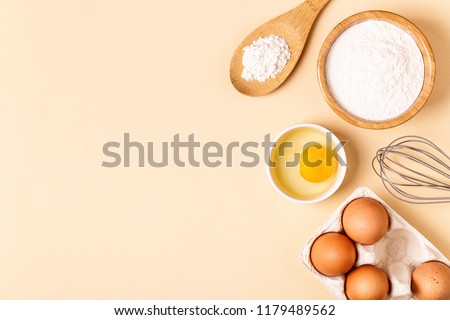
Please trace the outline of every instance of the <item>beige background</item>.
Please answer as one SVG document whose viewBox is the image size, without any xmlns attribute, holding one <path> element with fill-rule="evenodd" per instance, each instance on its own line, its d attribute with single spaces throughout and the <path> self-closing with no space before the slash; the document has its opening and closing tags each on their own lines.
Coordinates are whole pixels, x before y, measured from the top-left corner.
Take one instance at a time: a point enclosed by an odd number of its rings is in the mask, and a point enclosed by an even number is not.
<svg viewBox="0 0 450 320">
<path fill-rule="evenodd" d="M 450 2 L 442 0 L 415 1 L 407 0 L 333 0 L 319 18 L 300 63 L 287 83 L 273 94 L 260 98 L 245 97 L 235 91 L 228 78 L 229 60 L 240 40 L 257 25 L 299 4 L 298 0 L 193 0 L 189 1 L 145 0 L 71 0 L 0 0 L 0 169 L 0 299 L 329 299 L 333 298 L 311 275 L 298 259 L 300 249 L 336 206 L 358 186 L 368 185 L 438 247 L 446 256 L 450 258 L 450 205 L 416 206 L 402 203 L 389 196 L 371 169 L 370 162 L 376 150 L 396 137 L 406 134 L 425 135 L 450 152 L 448 125 L 450 117 L 450 59 Z M 437 74 L 435 89 L 428 104 L 413 120 L 397 128 L 378 132 L 354 128 L 336 116 L 325 103 L 316 80 L 316 61 L 321 44 L 331 29 L 350 14 L 369 9 L 383 9 L 399 13 L 416 23 L 428 37 L 436 54 Z M 348 139 L 349 173 L 342 187 L 333 197 L 317 205 L 301 205 L 284 200 L 269 184 L 263 163 L 252 169 L 220 167 L 216 169 L 200 168 L 102 168 L 102 145 L 110 140 L 120 141 L 126 131 L 137 141 L 170 141 L 177 132 L 185 139 L 192 132 L 200 142 L 261 141 L 267 132 L 274 136 L 290 125 L 305 122 L 318 123 L 331 129 L 342 139 Z"/>
</svg>

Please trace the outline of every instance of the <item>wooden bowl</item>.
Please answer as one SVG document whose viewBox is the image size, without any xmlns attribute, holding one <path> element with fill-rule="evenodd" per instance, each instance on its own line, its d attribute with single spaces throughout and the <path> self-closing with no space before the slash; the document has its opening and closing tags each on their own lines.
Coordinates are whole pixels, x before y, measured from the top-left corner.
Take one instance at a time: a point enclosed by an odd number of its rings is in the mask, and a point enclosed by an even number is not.
<svg viewBox="0 0 450 320">
<path fill-rule="evenodd" d="M 431 94 L 435 79 L 435 61 L 433 52 L 428 41 L 422 32 L 411 22 L 405 18 L 396 14 L 390 12 L 375 10 L 377 11 L 366 11 L 351 16 L 340 23 L 333 29 L 326 39 L 320 51 L 318 62 L 318 76 L 321 89 L 327 102 L 335 113 L 348 122 L 359 127 L 371 129 L 384 129 L 397 126 L 409 120 L 417 114 L 425 104 Z M 363 22 L 368 20 L 379 20 L 391 23 L 407 32 L 416 42 L 422 54 L 425 70 L 423 87 L 418 97 L 406 112 L 395 118 L 384 121 L 372 121 L 359 118 L 345 110 L 335 99 L 328 85 L 326 70 L 326 65 L 329 51 L 336 39 L 347 29 L 356 24 Z"/>
</svg>

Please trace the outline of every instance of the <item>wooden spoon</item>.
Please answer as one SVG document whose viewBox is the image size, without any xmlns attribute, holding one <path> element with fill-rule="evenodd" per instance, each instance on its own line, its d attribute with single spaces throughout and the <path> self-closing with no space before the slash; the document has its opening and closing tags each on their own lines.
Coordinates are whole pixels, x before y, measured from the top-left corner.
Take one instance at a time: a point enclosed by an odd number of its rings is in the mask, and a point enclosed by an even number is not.
<svg viewBox="0 0 450 320">
<path fill-rule="evenodd" d="M 237 48 L 232 58 L 230 68 L 230 76 L 232 84 L 237 90 L 243 94 L 251 96 L 259 96 L 267 94 L 275 90 L 286 80 L 294 68 L 298 61 L 305 45 L 311 28 L 315 20 L 319 13 L 330 0 L 307 0 L 294 9 L 271 20 L 259 27 L 247 36 Z M 266 37 L 273 34 L 285 39 L 289 46 L 291 53 L 291 57 L 287 63 L 283 71 L 277 75 L 275 79 L 271 78 L 262 83 L 258 81 L 248 81 L 242 78 L 243 66 L 242 62 L 243 54 L 243 49 L 254 41 L 261 37 Z"/>
</svg>

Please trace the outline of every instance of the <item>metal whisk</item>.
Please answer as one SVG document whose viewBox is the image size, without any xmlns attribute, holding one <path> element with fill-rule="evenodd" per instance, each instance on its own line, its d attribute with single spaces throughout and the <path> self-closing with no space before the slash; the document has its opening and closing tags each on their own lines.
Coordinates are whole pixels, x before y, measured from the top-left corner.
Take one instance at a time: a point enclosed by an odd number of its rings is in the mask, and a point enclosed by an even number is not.
<svg viewBox="0 0 450 320">
<path fill-rule="evenodd" d="M 422 204 L 450 203 L 450 157 L 441 149 L 429 140 L 419 136 L 405 136 L 395 140 L 386 147 L 379 149 L 372 163 L 373 168 L 380 178 L 388 191 L 395 197 L 400 200 L 411 203 Z"/>
</svg>

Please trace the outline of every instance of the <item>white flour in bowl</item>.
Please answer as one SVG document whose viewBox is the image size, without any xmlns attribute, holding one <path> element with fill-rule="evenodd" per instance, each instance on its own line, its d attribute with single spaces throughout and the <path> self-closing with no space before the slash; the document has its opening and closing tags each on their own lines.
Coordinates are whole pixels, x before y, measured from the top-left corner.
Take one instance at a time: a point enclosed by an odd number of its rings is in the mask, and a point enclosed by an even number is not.
<svg viewBox="0 0 450 320">
<path fill-rule="evenodd" d="M 336 39 L 329 52 L 326 65 L 326 76 L 329 88 L 337 102 L 350 113 L 359 118 L 370 121 L 383 121 L 393 119 L 405 113 L 413 104 L 419 95 L 423 87 L 425 70 L 423 57 L 420 50 L 412 36 L 405 31 L 391 23 L 375 20 L 369 20 L 354 25 L 347 29 Z"/>
</svg>

